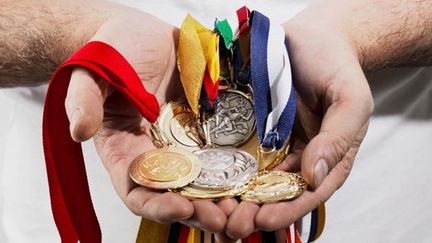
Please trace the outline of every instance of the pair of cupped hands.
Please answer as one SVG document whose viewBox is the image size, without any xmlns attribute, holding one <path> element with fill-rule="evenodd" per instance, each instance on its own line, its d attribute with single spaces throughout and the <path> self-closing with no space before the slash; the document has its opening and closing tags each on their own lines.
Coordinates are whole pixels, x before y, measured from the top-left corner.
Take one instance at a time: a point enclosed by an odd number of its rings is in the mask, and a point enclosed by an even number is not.
<svg viewBox="0 0 432 243">
<path fill-rule="evenodd" d="M 140 115 L 137 109 L 103 80 L 84 69 L 76 68 L 72 75 L 65 104 L 70 124 L 71 137 L 78 142 L 93 138 L 99 155 L 110 176 L 117 193 L 129 209 L 135 214 L 160 223 L 179 222 L 218 234 L 219 242 L 229 242 L 233 239 L 243 238 L 258 230 L 271 231 L 285 228 L 324 202 L 344 183 L 350 172 L 355 156 L 366 133 L 373 103 L 369 87 L 361 67 L 356 47 L 338 26 L 326 21 L 315 21 L 307 14 L 300 14 L 284 24 L 294 77 L 294 84 L 297 91 L 297 114 L 291 138 L 291 152 L 286 159 L 276 170 L 300 172 L 311 187 L 296 200 L 261 205 L 229 199 L 213 202 L 209 200 L 189 200 L 171 192 L 160 192 L 139 186 L 130 179 L 128 172 L 129 165 L 136 156 L 154 148 L 150 131 L 150 123 Z M 91 39 L 108 43 L 120 52 L 134 68 L 146 89 L 156 96 L 161 106 L 171 100 L 176 100 L 183 94 L 176 63 L 177 46 L 179 29 L 142 12 L 133 12 L 123 15 L 113 16 L 103 23 Z"/>
</svg>

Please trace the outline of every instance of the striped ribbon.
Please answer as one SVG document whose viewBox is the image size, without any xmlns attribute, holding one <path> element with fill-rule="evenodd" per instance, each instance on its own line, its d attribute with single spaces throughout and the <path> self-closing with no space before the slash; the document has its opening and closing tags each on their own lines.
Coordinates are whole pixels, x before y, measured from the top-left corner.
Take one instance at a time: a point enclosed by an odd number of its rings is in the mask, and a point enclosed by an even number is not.
<svg viewBox="0 0 432 243">
<path fill-rule="evenodd" d="M 214 235 L 210 233 L 183 225 L 179 223 L 175 223 L 171 225 L 165 225 L 157 223 L 144 219 L 142 219 L 136 243 L 215 243 L 216 241 Z M 273 243 L 277 241 L 276 232 L 256 232 L 246 238 L 241 240 L 242 243 Z M 286 234 L 286 243 L 302 243 L 296 224 L 292 224 L 285 230 Z"/>
<path fill-rule="evenodd" d="M 258 11 L 252 11 L 251 38 L 251 51 L 251 62 L 252 86 L 258 136 L 261 146 L 273 149 L 273 148 L 280 149 L 284 144 L 291 132 L 295 116 L 296 106 L 295 91 L 292 82 L 290 63 L 287 50 L 285 46 L 285 33 L 280 25 L 271 23 L 269 19 Z"/>
<path fill-rule="evenodd" d="M 215 28 L 220 34 L 224 41 L 225 47 L 228 49 L 232 48 L 233 42 L 239 38 L 239 36 L 249 29 L 249 21 L 250 11 L 245 5 L 236 11 L 236 14 L 232 15 L 226 19 L 220 20 L 216 19 L 215 24 Z"/>
</svg>

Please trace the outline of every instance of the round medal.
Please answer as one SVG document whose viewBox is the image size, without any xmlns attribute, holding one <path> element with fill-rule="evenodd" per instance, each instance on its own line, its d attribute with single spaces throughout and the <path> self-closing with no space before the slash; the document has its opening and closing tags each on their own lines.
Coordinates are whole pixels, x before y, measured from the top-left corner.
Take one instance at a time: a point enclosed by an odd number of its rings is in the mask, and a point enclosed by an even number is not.
<svg viewBox="0 0 432 243">
<path fill-rule="evenodd" d="M 140 155 L 133 161 L 129 169 L 130 176 L 137 184 L 148 187 L 158 189 L 165 189 L 182 187 L 193 181 L 199 174 L 201 170 L 201 162 L 199 158 L 192 153 L 187 151 L 169 147 L 165 147 L 163 148 L 151 150 Z"/>
<path fill-rule="evenodd" d="M 268 150 L 260 146 L 257 151 L 258 152 L 257 159 L 259 167 L 259 170 L 270 170 L 274 168 L 283 162 L 283 161 L 287 156 L 289 152 L 290 146 L 290 142 L 289 137 L 283 146 L 283 147 L 278 150 L 274 149 L 270 150 Z"/>
<path fill-rule="evenodd" d="M 200 188 L 220 190 L 224 190 L 244 185 L 254 176 L 257 171 L 258 166 L 255 158 L 248 153 L 237 149 L 219 148 L 210 148 L 194 151 L 194 153 L 202 162 L 202 169 L 199 175 L 191 184 L 191 186 Z"/>
<path fill-rule="evenodd" d="M 242 92 L 235 90 L 227 90 L 219 94 L 219 100 L 215 109 L 215 113 L 208 117 L 206 117 L 210 142 L 220 146 L 229 146 L 238 147 L 247 142 L 252 136 L 255 130 L 255 117 L 253 104 L 250 98 Z"/>
<path fill-rule="evenodd" d="M 303 177 L 297 174 L 279 171 L 264 171 L 254 178 L 252 182 L 251 189 L 247 190 L 241 197 L 242 200 L 251 202 L 260 203 L 266 203 L 292 199 L 297 197 L 303 193 L 307 189 L 307 184 L 303 178 Z"/>
<path fill-rule="evenodd" d="M 176 146 L 179 148 L 191 151 L 198 149 L 203 143 L 201 140 L 197 127 L 195 117 L 191 109 L 184 105 L 179 104 L 174 102 L 170 102 L 164 106 L 162 110 L 158 121 L 162 129 L 168 137 L 169 140 L 175 142 Z"/>
<path fill-rule="evenodd" d="M 192 200 L 197 199 L 205 199 L 218 200 L 220 199 L 234 197 L 240 195 L 248 189 L 248 185 L 244 185 L 244 186 L 232 188 L 233 189 L 223 190 L 217 190 L 200 188 L 196 188 L 191 186 L 187 186 L 177 189 L 172 190 L 172 191 L 181 195 L 182 196 Z"/>
</svg>

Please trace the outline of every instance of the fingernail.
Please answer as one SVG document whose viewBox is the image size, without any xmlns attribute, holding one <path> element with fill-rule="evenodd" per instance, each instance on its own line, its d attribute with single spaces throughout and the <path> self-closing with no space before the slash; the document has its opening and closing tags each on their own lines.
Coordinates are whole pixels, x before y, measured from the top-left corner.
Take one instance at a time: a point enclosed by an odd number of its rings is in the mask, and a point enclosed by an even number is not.
<svg viewBox="0 0 432 243">
<path fill-rule="evenodd" d="M 314 180 L 315 188 L 317 188 L 322 183 L 329 171 L 329 168 L 327 162 L 323 159 L 321 159 L 317 161 L 317 162 L 314 169 Z"/>
</svg>

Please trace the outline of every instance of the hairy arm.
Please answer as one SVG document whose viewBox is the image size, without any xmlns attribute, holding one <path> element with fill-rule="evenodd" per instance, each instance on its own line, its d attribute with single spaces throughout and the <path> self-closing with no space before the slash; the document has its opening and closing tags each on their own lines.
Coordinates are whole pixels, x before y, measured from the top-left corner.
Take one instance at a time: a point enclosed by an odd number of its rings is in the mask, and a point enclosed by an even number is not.
<svg viewBox="0 0 432 243">
<path fill-rule="evenodd" d="M 338 0 L 320 0 L 315 2 L 286 25 L 287 29 L 294 30 L 293 34 L 306 25 L 315 23 L 318 32 L 324 24 L 335 33 L 339 32 L 351 42 L 356 50 L 362 67 L 366 70 L 375 70 L 387 67 L 404 66 L 427 65 L 432 64 L 432 1 L 428 0 L 354 0 L 350 1 Z"/>
<path fill-rule="evenodd" d="M 57 66 L 91 38 L 100 25 L 110 16 L 119 11 L 122 7 L 102 1 L 89 1 L 79 0 L 75 1 L 59 0 L 44 0 L 40 1 L 24 0 L 0 0 L 0 87 L 29 86 L 36 85 L 48 81 L 50 76 Z"/>
</svg>

